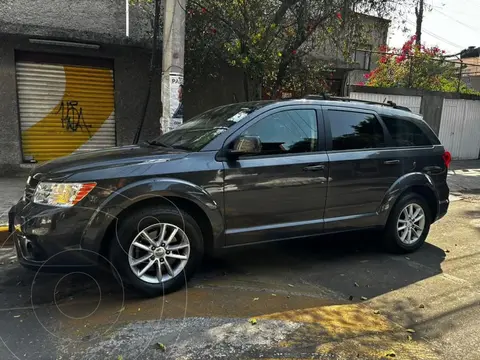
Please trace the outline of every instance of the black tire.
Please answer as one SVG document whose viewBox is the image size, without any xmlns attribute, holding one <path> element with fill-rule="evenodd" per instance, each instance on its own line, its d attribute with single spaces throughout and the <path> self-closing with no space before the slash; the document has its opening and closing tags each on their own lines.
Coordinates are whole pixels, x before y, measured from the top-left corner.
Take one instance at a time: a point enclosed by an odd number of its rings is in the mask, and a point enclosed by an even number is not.
<svg viewBox="0 0 480 360">
<path fill-rule="evenodd" d="M 424 243 L 428 235 L 432 221 L 432 217 L 430 207 L 424 198 L 420 195 L 416 193 L 409 193 L 402 196 L 396 203 L 391 212 L 383 233 L 383 244 L 386 249 L 387 250 L 394 253 L 410 253 L 419 249 Z M 401 240 L 397 230 L 397 224 L 402 211 L 408 204 L 417 204 L 421 207 L 425 215 L 425 223 L 423 231 L 418 240 L 411 244 L 407 244 Z"/>
<path fill-rule="evenodd" d="M 119 221 L 117 235 L 112 239 L 110 255 L 110 261 L 117 270 L 121 277 L 124 284 L 137 290 L 150 297 L 159 296 L 173 292 L 185 286 L 187 282 L 192 276 L 200 263 L 202 259 L 204 250 L 202 234 L 198 225 L 190 215 L 182 210 L 167 206 L 154 206 L 137 210 Z M 143 281 L 135 275 L 129 265 L 128 256 L 128 252 L 131 244 L 139 232 L 148 226 L 158 223 L 159 222 L 172 224 L 177 226 L 184 231 L 188 238 L 190 245 L 190 255 L 183 271 L 173 278 L 162 283 L 154 284 Z"/>
</svg>

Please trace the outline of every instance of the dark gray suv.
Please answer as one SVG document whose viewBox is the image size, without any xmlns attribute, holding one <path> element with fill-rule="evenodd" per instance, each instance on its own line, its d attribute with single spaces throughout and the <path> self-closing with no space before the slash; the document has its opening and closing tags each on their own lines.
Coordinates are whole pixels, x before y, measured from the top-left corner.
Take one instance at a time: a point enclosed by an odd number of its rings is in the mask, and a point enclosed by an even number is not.
<svg viewBox="0 0 480 360">
<path fill-rule="evenodd" d="M 323 100 L 308 98 L 299 100 L 240 103 L 215 108 L 197 116 L 176 129 L 142 145 L 127 146 L 73 155 L 40 165 L 29 176 L 23 198 L 10 211 L 10 230 L 13 234 L 20 264 L 32 269 L 53 270 L 71 265 L 109 264 L 123 281 L 149 295 L 157 295 L 179 289 L 193 273 L 205 253 L 225 248 L 271 241 L 315 236 L 361 229 L 383 229 L 382 240 L 387 249 L 397 252 L 411 252 L 423 246 L 431 224 L 447 214 L 449 190 L 446 182 L 450 156 L 428 125 L 419 117 L 392 104 L 371 104 L 349 99 Z"/>
</svg>

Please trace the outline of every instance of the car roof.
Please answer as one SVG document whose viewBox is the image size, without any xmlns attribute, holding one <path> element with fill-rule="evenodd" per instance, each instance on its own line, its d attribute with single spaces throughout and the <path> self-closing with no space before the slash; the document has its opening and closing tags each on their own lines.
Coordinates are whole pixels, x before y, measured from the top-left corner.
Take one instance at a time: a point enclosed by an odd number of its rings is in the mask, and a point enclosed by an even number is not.
<svg viewBox="0 0 480 360">
<path fill-rule="evenodd" d="M 276 108 L 280 106 L 293 105 L 303 105 L 307 104 L 325 106 L 330 106 L 339 108 L 343 107 L 344 108 L 364 110 L 370 110 L 384 116 L 407 117 L 410 119 L 423 120 L 422 116 L 412 113 L 408 108 L 385 103 L 386 104 L 369 102 L 351 98 L 338 98 L 338 100 L 300 99 L 276 100 L 267 100 L 263 102 L 257 102 L 255 104 L 264 103 L 263 110 Z"/>
</svg>

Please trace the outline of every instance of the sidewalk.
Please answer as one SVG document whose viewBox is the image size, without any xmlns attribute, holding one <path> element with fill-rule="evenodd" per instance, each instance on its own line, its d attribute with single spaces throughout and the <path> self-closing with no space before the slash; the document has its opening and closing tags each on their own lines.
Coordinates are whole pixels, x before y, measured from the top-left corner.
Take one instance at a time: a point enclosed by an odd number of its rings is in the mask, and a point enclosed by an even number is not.
<svg viewBox="0 0 480 360">
<path fill-rule="evenodd" d="M 21 175 L 23 176 L 11 177 L 0 177 L 0 226 L 8 224 L 8 212 L 11 207 L 18 202 L 18 200 L 22 197 L 26 182 L 27 176 Z"/>
<path fill-rule="evenodd" d="M 454 194 L 461 193 L 466 193 L 471 192 L 480 193 L 480 160 L 470 160 L 468 161 L 453 161 L 451 167 L 449 171 L 448 182 L 450 188 L 450 192 Z"/>
<path fill-rule="evenodd" d="M 455 196 L 460 196 L 463 194 L 470 192 L 480 193 L 480 160 L 471 160 L 469 161 L 454 161 L 449 171 L 448 182 L 451 193 Z M 0 177 L 0 226 L 4 225 L 8 223 L 8 209 L 19 200 L 23 193 L 27 176 L 23 175 L 21 176 L 4 178 Z"/>
</svg>

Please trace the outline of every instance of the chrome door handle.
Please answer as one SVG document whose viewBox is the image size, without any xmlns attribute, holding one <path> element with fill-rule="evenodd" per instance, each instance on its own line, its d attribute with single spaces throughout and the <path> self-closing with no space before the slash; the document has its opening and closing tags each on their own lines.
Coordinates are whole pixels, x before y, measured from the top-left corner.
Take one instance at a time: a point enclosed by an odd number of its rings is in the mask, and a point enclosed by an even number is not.
<svg viewBox="0 0 480 360">
<path fill-rule="evenodd" d="M 400 164 L 400 160 L 388 160 L 383 162 L 385 163 L 383 164 L 388 165 L 395 165 Z"/>
<path fill-rule="evenodd" d="M 325 165 L 311 165 L 303 168 L 304 171 L 320 171 L 325 169 Z"/>
</svg>

